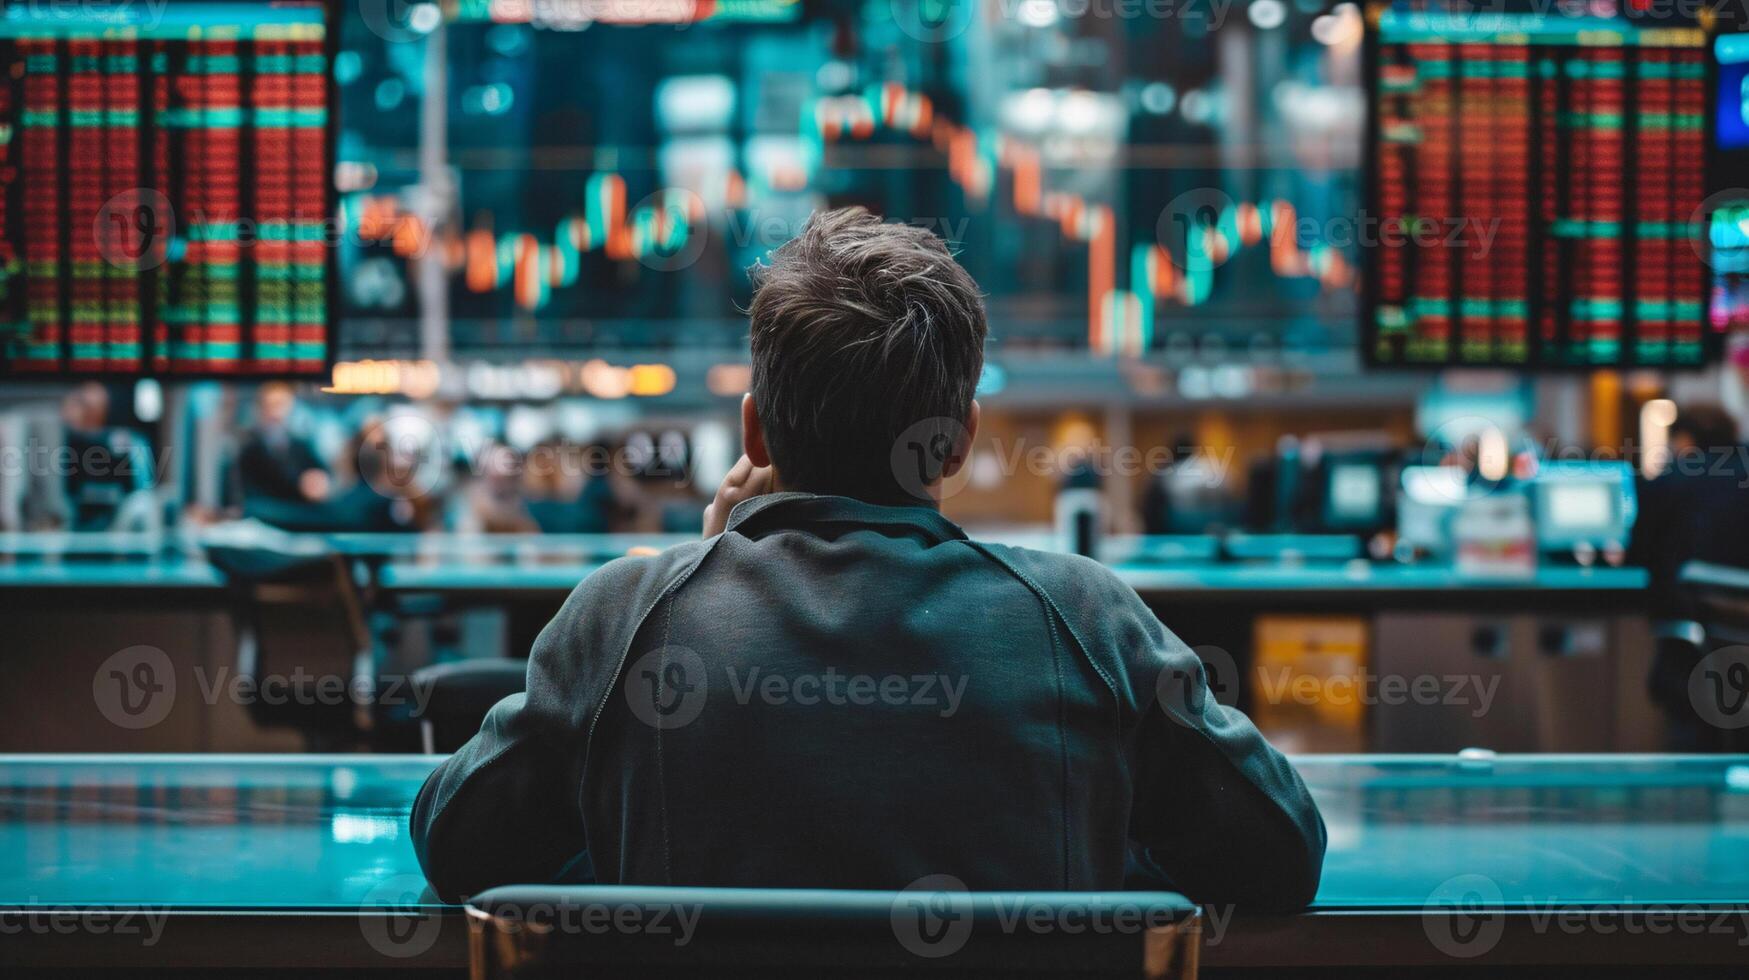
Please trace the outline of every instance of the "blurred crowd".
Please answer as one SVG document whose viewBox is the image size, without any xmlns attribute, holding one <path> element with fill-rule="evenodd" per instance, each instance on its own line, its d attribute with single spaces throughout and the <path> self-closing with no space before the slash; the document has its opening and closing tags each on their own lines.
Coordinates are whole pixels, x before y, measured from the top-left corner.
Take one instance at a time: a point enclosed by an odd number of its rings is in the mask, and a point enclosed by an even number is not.
<svg viewBox="0 0 1749 980">
<path fill-rule="evenodd" d="M 116 404 L 111 387 L 88 381 L 63 394 L 54 433 L 46 416 L 21 425 L 21 441 L 46 446 L 38 461 L 16 468 L 4 523 L 14 530 L 141 531 L 179 520 L 199 525 L 246 517 L 291 531 L 553 533 L 697 531 L 707 497 L 695 486 L 693 434 L 688 428 L 632 425 L 595 428 L 578 438 L 557 431 L 550 418 L 518 418 L 520 443 L 507 437 L 504 414 L 473 407 L 308 395 L 283 382 L 212 390 L 218 396 L 185 405 L 180 416 Z"/>
</svg>

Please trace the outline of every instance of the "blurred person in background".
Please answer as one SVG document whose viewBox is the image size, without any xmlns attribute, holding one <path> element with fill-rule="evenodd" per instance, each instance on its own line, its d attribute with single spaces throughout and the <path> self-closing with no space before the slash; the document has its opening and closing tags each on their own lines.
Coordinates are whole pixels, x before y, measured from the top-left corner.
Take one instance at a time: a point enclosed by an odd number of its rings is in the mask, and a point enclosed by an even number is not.
<svg viewBox="0 0 1749 980">
<path fill-rule="evenodd" d="M 1741 445 L 1736 421 L 1716 405 L 1696 404 L 1682 408 L 1669 429 L 1668 455 L 1662 473 L 1638 487 L 1639 505 L 1629 544 L 1627 563 L 1644 567 L 1649 573 L 1650 614 L 1654 620 L 1686 620 L 1694 618 L 1678 578 L 1684 564 L 1691 561 L 1749 567 L 1749 448 Z M 1671 749 L 1693 751 L 1707 748 L 1706 737 L 1717 732 L 1697 717 L 1687 686 L 1699 654 L 1685 643 L 1660 641 L 1648 682 L 1651 697 L 1665 709 L 1670 723 Z"/>
<path fill-rule="evenodd" d="M 110 397 L 107 388 L 95 381 L 77 385 L 62 399 L 61 410 L 65 444 L 70 454 L 62 482 L 66 501 L 65 525 L 75 531 L 110 531 L 124 500 L 132 493 L 150 486 L 150 468 L 145 457 L 145 445 L 134 432 L 109 425 Z"/>
<path fill-rule="evenodd" d="M 350 478 L 335 489 L 327 486 L 321 499 L 281 499 L 262 494 L 244 498 L 244 515 L 289 531 L 324 532 L 399 532 L 419 529 L 429 516 L 428 494 L 422 492 L 415 450 L 397 444 L 387 436 L 382 420 L 369 417 L 349 441 L 341 462 Z"/>
<path fill-rule="evenodd" d="M 523 497 L 522 484 L 524 467 L 522 458 L 512 447 L 499 443 L 487 445 L 479 458 L 479 464 L 465 492 L 467 507 L 460 517 L 458 531 L 490 533 L 534 533 L 540 530 L 530 514 Z"/>
<path fill-rule="evenodd" d="M 607 455 L 604 447 L 570 445 L 558 440 L 549 440 L 532 450 L 524 474 L 527 513 L 543 533 L 603 533 L 608 531 L 615 502 L 612 489 L 605 474 L 592 472 L 590 467 Z"/>
<path fill-rule="evenodd" d="M 255 400 L 255 420 L 238 454 L 236 472 L 240 490 L 245 500 L 267 498 L 278 501 L 313 503 L 326 499 L 331 491 L 331 474 L 308 437 L 292 432 L 289 422 L 297 401 L 292 386 L 282 382 L 270 382 L 257 389 Z"/>
</svg>

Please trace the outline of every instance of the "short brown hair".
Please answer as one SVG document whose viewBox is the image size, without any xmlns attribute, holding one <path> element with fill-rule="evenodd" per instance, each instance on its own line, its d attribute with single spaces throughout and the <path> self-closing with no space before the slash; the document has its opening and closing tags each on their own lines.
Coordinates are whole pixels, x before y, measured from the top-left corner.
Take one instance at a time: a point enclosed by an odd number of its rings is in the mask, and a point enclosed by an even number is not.
<svg viewBox="0 0 1749 980">
<path fill-rule="evenodd" d="M 974 280 L 955 260 L 943 241 L 925 228 L 884 223 L 861 207 L 815 213 L 798 235 L 749 272 L 756 286 L 751 305 L 752 394 L 770 455 L 787 488 L 889 503 L 918 503 L 917 493 L 900 482 L 891 463 L 895 441 L 909 428 L 929 418 L 965 422 L 981 372 L 987 327 L 982 297 Z"/>
</svg>

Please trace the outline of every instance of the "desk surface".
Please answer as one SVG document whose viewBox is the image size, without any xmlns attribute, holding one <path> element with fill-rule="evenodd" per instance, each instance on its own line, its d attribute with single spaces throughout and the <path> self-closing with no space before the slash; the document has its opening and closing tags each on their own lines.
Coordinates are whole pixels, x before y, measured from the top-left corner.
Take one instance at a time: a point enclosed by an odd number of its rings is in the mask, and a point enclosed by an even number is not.
<svg viewBox="0 0 1749 980">
<path fill-rule="evenodd" d="M 1647 586 L 1643 569 L 1546 565 L 1523 577 L 1480 578 L 1463 575 L 1450 566 L 1349 562 L 1218 563 L 1195 561 L 1114 560 L 1110 566 L 1128 585 L 1142 593 L 1248 593 L 1405 595 L 1639 592 Z M 438 538 L 407 538 L 403 550 L 367 549 L 355 541 L 346 553 L 373 560 L 376 585 L 393 592 L 424 592 L 489 598 L 519 595 L 560 598 L 607 560 L 600 542 L 484 542 Z M 24 553 L 0 562 L 0 588 L 63 590 L 127 588 L 217 590 L 225 584 L 224 574 L 199 555 L 174 553 L 156 555 L 66 552 L 49 555 Z"/>
<path fill-rule="evenodd" d="M 138 905 L 181 908 L 351 910 L 378 904 L 432 905 L 408 842 L 407 810 L 435 758 L 411 756 L 0 756 L 0 907 Z M 1501 906 L 1749 903 L 1749 757 L 1507 756 L 1479 764 L 1442 756 L 1313 757 L 1296 759 L 1326 818 L 1330 841 L 1318 908 L 1423 908 L 1458 879 L 1488 904 Z"/>
<path fill-rule="evenodd" d="M 480 534 L 290 533 L 256 522 L 237 522 L 204 528 L 185 528 L 166 533 L 50 532 L 0 533 L 0 587 L 62 591 L 89 588 L 217 590 L 225 577 L 203 557 L 213 547 L 264 549 L 290 555 L 344 554 L 369 564 L 375 584 L 389 591 L 427 592 L 495 600 L 510 597 L 560 597 L 603 563 L 637 548 L 663 549 L 694 538 L 688 534 Z M 1423 594 L 1460 591 L 1496 593 L 1640 591 L 1648 581 L 1642 569 L 1545 565 L 1525 577 L 1476 579 L 1445 565 L 1404 565 L 1343 559 L 1358 553 L 1357 539 L 1337 536 L 1232 536 L 1227 546 L 1247 556 L 1261 546 L 1279 561 L 1216 562 L 1218 543 L 1213 537 L 1116 535 L 1102 541 L 1102 557 L 1132 587 L 1143 593 Z M 1008 529 L 986 535 L 990 541 L 1042 549 L 1056 546 L 1049 530 Z"/>
<path fill-rule="evenodd" d="M 1391 971 L 1485 964 L 1491 976 L 1544 977 L 1548 965 L 1680 970 L 1689 977 L 1739 977 L 1749 937 L 1749 757 L 1510 757 L 1471 763 L 1453 757 L 1321 757 L 1296 759 L 1326 818 L 1331 842 L 1313 915 L 1227 918 L 1219 908 L 1207 912 L 1203 961 L 1211 967 L 1260 971 L 1322 967 L 1331 976 L 1370 966 Z M 390 972 L 410 964 L 460 974 L 468 962 L 467 930 L 454 910 L 433 901 L 407 842 L 406 812 L 434 757 L 52 757 L 0 756 L 0 923 L 15 935 L 0 944 L 0 968 L 222 969 L 231 974 L 339 969 Z"/>
</svg>

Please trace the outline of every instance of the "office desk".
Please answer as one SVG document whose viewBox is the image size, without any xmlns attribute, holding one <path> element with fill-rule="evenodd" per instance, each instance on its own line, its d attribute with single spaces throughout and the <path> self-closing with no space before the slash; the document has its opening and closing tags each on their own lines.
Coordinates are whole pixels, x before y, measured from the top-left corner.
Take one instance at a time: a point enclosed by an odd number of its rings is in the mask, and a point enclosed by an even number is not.
<svg viewBox="0 0 1749 980">
<path fill-rule="evenodd" d="M 1621 967 L 1729 965 L 1749 959 L 1749 757 L 1545 756 L 1469 760 L 1448 756 L 1322 756 L 1296 759 L 1327 820 L 1330 850 L 1314 911 L 1294 917 L 1252 917 L 1208 909 L 1204 965 L 1212 974 L 1295 965 L 1342 971 L 1357 967 L 1506 968 L 1556 963 Z M 284 970 L 425 968 L 460 975 L 466 964 L 465 926 L 426 890 L 407 838 L 407 809 L 435 758 L 404 756 L 3 756 L 0 770 L 0 966 Z"/>
</svg>

